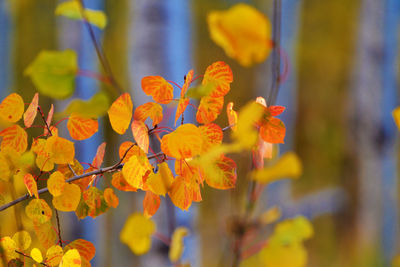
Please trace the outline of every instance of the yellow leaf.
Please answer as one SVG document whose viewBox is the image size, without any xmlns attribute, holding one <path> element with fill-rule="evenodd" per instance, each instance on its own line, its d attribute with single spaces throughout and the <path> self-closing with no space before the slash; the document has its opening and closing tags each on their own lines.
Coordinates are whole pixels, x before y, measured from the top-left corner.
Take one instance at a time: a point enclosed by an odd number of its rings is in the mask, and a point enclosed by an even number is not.
<svg viewBox="0 0 400 267">
<path fill-rule="evenodd" d="M 151 191 L 156 194 L 165 196 L 172 184 L 174 179 L 173 176 L 172 172 L 166 162 L 162 162 L 161 164 L 158 164 L 158 172 L 156 173 L 151 173 L 146 181 L 146 183 Z"/>
<path fill-rule="evenodd" d="M 34 141 L 33 141 L 31 150 L 35 153 L 37 154 L 36 160 L 35 161 L 38 168 L 43 171 L 51 171 L 54 167 L 54 163 L 52 159 L 51 160 L 50 155 L 45 149 L 47 140 L 43 139 L 38 139 Z"/>
<path fill-rule="evenodd" d="M 32 258 L 34 260 L 39 263 L 41 263 L 43 260 L 42 254 L 40 250 L 37 248 L 33 248 L 30 253 L 30 255 Z"/>
<path fill-rule="evenodd" d="M 34 226 L 35 233 L 40 243 L 43 247 L 47 249 L 53 246 L 57 239 L 58 238 L 56 232 L 55 232 L 52 224 L 51 221 L 48 221 L 42 224 L 36 223 L 34 222 L 33 226 Z"/>
<path fill-rule="evenodd" d="M 163 110 L 161 105 L 157 103 L 151 102 L 149 102 L 139 106 L 135 109 L 134 116 L 134 120 L 138 120 L 144 122 L 145 122 L 147 118 L 151 119 L 153 123 L 152 122 L 153 127 L 161 122 L 163 118 Z"/>
<path fill-rule="evenodd" d="M 48 249 L 46 253 L 46 264 L 47 264 L 51 266 L 56 266 L 61 262 L 63 255 L 63 249 L 58 245 L 54 245 Z"/>
<path fill-rule="evenodd" d="M 162 104 L 167 104 L 172 101 L 173 97 L 173 86 L 164 79 L 163 77 L 159 76 L 147 76 L 142 79 L 141 83 L 142 89 L 147 95 L 151 95 L 156 102 Z"/>
<path fill-rule="evenodd" d="M 75 153 L 74 143 L 66 139 L 56 136 L 51 136 L 51 137 L 47 139 L 45 147 L 45 152 L 49 153 L 49 155 L 52 161 L 57 164 L 73 164 Z"/>
<path fill-rule="evenodd" d="M 227 105 L 226 109 L 229 125 L 230 126 L 231 126 L 232 131 L 236 131 L 237 129 L 237 120 L 238 120 L 237 116 L 237 112 L 233 110 L 233 102 L 229 102 Z"/>
<path fill-rule="evenodd" d="M 260 217 L 260 220 L 262 224 L 268 224 L 273 223 L 278 220 L 281 216 L 281 210 L 279 207 L 275 206 L 265 211 L 267 212 L 262 213 Z"/>
<path fill-rule="evenodd" d="M 297 155 L 293 152 L 287 152 L 278 159 L 276 163 L 263 169 L 252 171 L 252 179 L 264 184 L 286 178 L 291 178 L 295 179 L 299 177 L 302 173 L 302 165 L 300 160 Z"/>
<path fill-rule="evenodd" d="M 151 170 L 151 166 L 147 158 L 142 156 L 132 155 L 129 159 L 124 165 L 122 169 L 122 173 L 125 179 L 132 187 L 142 189 L 143 187 L 143 177 L 148 174 L 149 174 Z"/>
<path fill-rule="evenodd" d="M 121 242 L 127 245 L 131 250 L 134 254 L 139 255 L 144 254 L 148 252 L 151 246 L 151 235 L 156 231 L 156 227 L 155 223 L 140 213 L 135 213 L 130 215 L 126 221 L 124 226 L 120 234 L 120 238 Z"/>
<path fill-rule="evenodd" d="M 52 202 L 54 206 L 57 210 L 68 212 L 71 211 L 75 211 L 80 201 L 81 197 L 81 191 L 79 186 L 75 184 L 70 184 L 66 183 L 63 190 L 62 194 L 56 197 L 53 197 L 53 201 Z"/>
<path fill-rule="evenodd" d="M 76 113 L 72 113 L 68 119 L 67 128 L 72 138 L 76 140 L 82 140 L 90 138 L 93 135 L 98 131 L 98 121 L 93 119 L 82 116 Z"/>
<path fill-rule="evenodd" d="M 178 127 L 175 131 L 169 134 L 164 135 L 161 142 L 161 150 L 167 155 L 178 159 L 191 158 L 201 153 L 202 149 L 203 142 L 203 138 L 199 129 L 199 128 L 192 124 L 187 123 Z"/>
<path fill-rule="evenodd" d="M 22 116 L 24 112 L 24 102 L 21 96 L 16 93 L 12 93 L 3 100 L 0 105 L 0 118 L 6 121 L 11 122 L 17 122 Z"/>
<path fill-rule="evenodd" d="M 392 115 L 397 126 L 400 131 L 400 107 L 398 107 L 392 111 Z"/>
<path fill-rule="evenodd" d="M 56 171 L 52 173 L 47 181 L 47 186 L 49 190 L 50 194 L 51 194 L 55 197 L 56 197 L 60 196 L 63 192 L 66 184 L 65 180 L 65 176 L 59 171 Z"/>
<path fill-rule="evenodd" d="M 108 206 L 115 208 L 117 207 L 119 203 L 119 199 L 118 198 L 115 194 L 112 188 L 106 188 L 104 191 L 104 198 Z"/>
<path fill-rule="evenodd" d="M 30 247 L 31 243 L 32 240 L 30 235 L 27 231 L 23 230 L 22 231 L 16 232 L 13 237 L 12 239 L 14 240 L 18 249 L 22 251 L 26 250 Z"/>
<path fill-rule="evenodd" d="M 207 18 L 211 39 L 217 44 L 222 47 L 228 56 L 235 59 L 243 66 L 248 67 L 256 63 L 259 63 L 265 60 L 270 53 L 272 48 L 271 35 L 271 23 L 265 16 L 252 6 L 243 3 L 239 3 L 225 11 L 214 11 L 210 12 Z"/>
<path fill-rule="evenodd" d="M 1 142 L 1 150 L 12 149 L 16 151 L 17 153 L 21 154 L 26 151 L 27 147 L 27 134 L 25 130 L 18 125 L 14 125 L 7 128 L 0 132 L 0 136 L 4 137 L 3 138 Z"/>
<path fill-rule="evenodd" d="M 61 15 L 74 20 L 81 20 L 83 19 L 81 11 L 81 6 L 79 1 L 75 0 L 71 0 L 59 4 L 56 9 L 55 12 L 56 15 Z M 101 29 L 104 29 L 107 23 L 107 18 L 103 11 L 89 9 L 85 7 L 84 12 L 85 16 L 89 23 L 90 23 L 96 26 Z"/>
<path fill-rule="evenodd" d="M 27 189 L 30 196 L 35 195 L 36 198 L 39 198 L 38 190 L 37 188 L 37 184 L 35 180 L 31 174 L 28 173 L 24 175 L 24 183 Z"/>
<path fill-rule="evenodd" d="M 232 137 L 240 144 L 245 148 L 250 148 L 254 146 L 257 142 L 258 138 L 258 132 L 255 127 L 255 123 L 262 118 L 264 111 L 264 107 L 256 102 L 251 102 L 246 105 L 240 109 L 238 116 L 237 127 L 237 131 L 232 132 Z"/>
<path fill-rule="evenodd" d="M 119 97 L 115 100 L 108 111 L 108 113 L 111 125 L 114 131 L 118 133 L 119 134 L 124 134 L 127 129 L 129 126 L 132 116 L 133 104 L 131 98 L 131 97 L 128 93 L 124 93 Z"/>
<path fill-rule="evenodd" d="M 146 154 L 148 153 L 149 145 L 149 138 L 148 129 L 144 122 L 140 121 L 134 120 L 131 125 L 131 128 L 133 136 L 137 144 Z"/>
<path fill-rule="evenodd" d="M 52 211 L 51 209 L 48 205 L 45 200 L 41 199 L 32 199 L 29 203 L 25 208 L 26 215 L 35 223 L 38 224 L 42 224 L 50 220 L 52 215 Z"/>
<path fill-rule="evenodd" d="M 67 245 L 64 249 L 64 251 L 67 251 L 73 249 L 77 249 L 82 260 L 84 259 L 88 261 L 90 261 L 94 257 L 96 253 L 96 249 L 94 245 L 89 241 L 82 239 L 76 239 Z"/>
<path fill-rule="evenodd" d="M 64 254 L 60 263 L 59 267 L 81 267 L 81 261 L 82 263 L 81 257 L 77 249 L 70 249 Z"/>
<path fill-rule="evenodd" d="M 9 237 L 10 236 L 6 236 L 0 239 L 0 250 L 3 250 L 5 255 L 6 259 L 7 262 L 18 257 L 18 254 L 14 251 L 18 248 L 14 240 Z"/>
<path fill-rule="evenodd" d="M 183 238 L 187 235 L 188 235 L 188 229 L 184 227 L 180 227 L 176 228 L 172 236 L 170 249 L 169 252 L 169 258 L 171 262 L 175 262 L 179 261 L 182 255 L 184 248 Z"/>
</svg>

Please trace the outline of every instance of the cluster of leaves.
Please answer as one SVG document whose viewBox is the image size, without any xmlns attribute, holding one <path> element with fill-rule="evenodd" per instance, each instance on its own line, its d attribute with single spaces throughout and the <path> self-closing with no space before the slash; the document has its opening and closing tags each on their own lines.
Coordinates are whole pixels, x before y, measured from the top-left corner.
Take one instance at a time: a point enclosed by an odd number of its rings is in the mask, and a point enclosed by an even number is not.
<svg viewBox="0 0 400 267">
<path fill-rule="evenodd" d="M 143 201 L 143 212 L 136 212 L 128 218 L 120 235 L 121 241 L 129 246 L 133 253 L 140 255 L 150 251 L 152 236 L 156 234 L 156 224 L 150 219 L 158 210 L 163 197 L 168 196 L 176 207 L 186 211 L 194 203 L 202 200 L 201 189 L 205 184 L 216 189 L 225 190 L 234 188 L 237 180 L 236 164 L 227 154 L 248 151 L 252 153 L 255 170 L 248 176 L 261 188 L 271 182 L 284 178 L 298 178 L 301 174 L 301 163 L 294 153 L 290 152 L 277 159 L 273 144 L 284 143 L 285 125 L 277 117 L 285 108 L 280 106 L 267 106 L 264 99 L 260 97 L 245 106 L 237 113 L 233 108 L 233 103 L 227 103 L 226 110 L 229 123 L 225 129 L 214 123 L 224 109 L 224 96 L 229 92 L 233 77 L 231 69 L 226 63 L 219 61 L 209 65 L 203 76 L 195 77 L 193 69 L 188 72 L 181 86 L 160 76 L 147 76 L 142 79 L 142 90 L 154 100 L 134 108 L 129 92 L 122 94 L 109 106 L 107 97 L 100 92 L 87 102 L 79 100 L 73 101 L 62 114 L 68 117 L 54 122 L 54 109 L 52 104 L 46 118 L 39 104 L 39 93 L 35 94 L 26 111 L 22 97 L 14 93 L 5 98 L 0 105 L 0 119 L 9 124 L 0 134 L 0 180 L 9 183 L 22 180 L 31 199 L 25 208 L 25 213 L 33 225 L 33 230 L 42 248 L 35 247 L 28 253 L 31 243 L 31 235 L 26 231 L 19 231 L 13 237 L 5 236 L 0 239 L 0 255 L 5 263 L 20 262 L 19 256 L 47 266 L 90 266 L 90 260 L 95 256 L 95 247 L 88 241 L 80 239 L 71 242 L 62 249 L 60 229 L 55 230 L 51 220 L 54 214 L 59 224 L 57 212 L 74 212 L 79 219 L 89 216 L 95 218 L 120 204 L 114 190 L 133 192 L 141 190 L 146 192 Z M 210 13 L 209 22 L 212 38 L 225 49 L 228 55 L 236 59 L 245 66 L 264 60 L 270 51 L 270 25 L 264 16 L 248 5 L 240 4 L 228 11 Z M 74 93 L 74 77 L 79 74 L 76 52 L 70 50 L 60 51 L 42 51 L 26 70 L 41 94 L 57 99 L 66 99 Z M 261 260 L 265 262 L 278 262 L 292 252 L 299 253 L 298 266 L 303 266 L 305 252 L 301 242 L 312 235 L 312 229 L 304 217 L 279 224 L 269 242 L 259 247 L 254 255 L 264 255 Z M 76 158 L 74 140 L 85 140 L 93 136 L 99 129 L 98 119 L 107 112 L 112 129 L 121 136 L 130 128 L 131 138 L 119 146 L 120 161 L 111 166 L 101 168 L 107 143 L 100 144 L 92 162 L 86 170 Z M 73 19 L 83 20 L 100 28 L 106 26 L 106 17 L 102 12 L 86 9 L 76 0 L 72 0 L 60 4 L 54 13 Z M 179 262 L 183 251 L 183 238 L 190 232 L 186 228 L 178 227 L 169 239 L 169 259 L 175 263 Z M 230 26 L 238 16 L 252 18 L 252 23 L 261 27 L 261 32 L 251 32 L 255 27 Z M 262 226 L 279 220 L 279 215 L 274 208 L 256 219 Z M 226 35 L 238 31 L 245 35 L 255 36 L 250 42 L 238 40 L 234 45 Z M 110 187 L 99 189 L 95 181 L 105 173 L 113 173 Z M 197 124 L 185 123 L 184 114 L 189 106 L 194 108 Z M 28 141 L 28 128 L 43 127 L 43 134 Z M 167 108 L 176 107 L 173 129 L 168 127 Z M 70 138 L 66 139 L 59 134 L 58 126 L 65 119 Z M 224 133 L 230 130 L 231 143 L 223 143 Z M 52 195 L 51 204 L 40 196 L 47 191 Z M 47 187 L 39 189 L 38 180 L 46 180 Z M 174 100 L 174 86 L 180 90 L 179 98 Z M 34 125 L 39 110 L 42 123 Z M 202 77 L 201 85 L 193 86 L 198 77 Z M 293 250 L 285 250 L 287 244 L 293 245 Z M 264 166 L 265 158 L 270 161 L 268 167 Z M 18 123 L 23 118 L 24 127 Z M 259 45 L 250 45 L 254 41 Z"/>
</svg>

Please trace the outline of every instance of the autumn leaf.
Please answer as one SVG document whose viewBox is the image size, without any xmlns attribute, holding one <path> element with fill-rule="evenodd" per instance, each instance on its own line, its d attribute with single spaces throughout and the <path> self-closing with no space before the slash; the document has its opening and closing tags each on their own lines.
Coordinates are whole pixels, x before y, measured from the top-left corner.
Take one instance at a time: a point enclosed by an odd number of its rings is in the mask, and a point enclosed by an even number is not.
<svg viewBox="0 0 400 267">
<path fill-rule="evenodd" d="M 222 129 L 216 124 L 212 123 L 204 125 L 198 127 L 203 137 L 203 140 L 202 153 L 204 153 L 208 151 L 213 147 L 220 145 L 222 143 L 223 135 Z"/>
<path fill-rule="evenodd" d="M 122 169 L 122 173 L 125 179 L 132 187 L 142 189 L 143 187 L 143 178 L 144 176 L 149 174 L 152 169 L 150 164 L 148 161 L 147 157 L 132 155 L 129 159 L 124 165 Z"/>
<path fill-rule="evenodd" d="M 29 173 L 28 173 L 24 175 L 24 183 L 27 189 L 30 196 L 32 196 L 34 195 L 38 200 L 39 196 L 37 186 L 37 184 L 33 176 Z"/>
<path fill-rule="evenodd" d="M 30 246 L 32 242 L 32 239 L 28 231 L 23 230 L 17 232 L 13 235 L 12 240 L 14 240 L 15 243 L 17 248 L 21 251 L 23 251 L 27 250 Z"/>
<path fill-rule="evenodd" d="M 169 251 L 169 258 L 172 263 L 179 261 L 183 253 L 184 247 L 183 238 L 188 235 L 189 231 L 186 227 L 177 227 L 174 231 L 171 240 L 171 245 Z"/>
<path fill-rule="evenodd" d="M 20 120 L 24 112 L 24 102 L 22 98 L 19 94 L 15 93 L 13 93 L 9 95 L 0 103 L 0 118 L 8 122 L 10 122 L 14 123 Z"/>
<path fill-rule="evenodd" d="M 81 190 L 79 186 L 75 184 L 72 184 L 66 183 L 61 194 L 61 195 L 54 197 L 52 202 L 54 207 L 58 210 L 66 212 L 75 211 L 78 206 L 79 203 L 81 198 Z"/>
<path fill-rule="evenodd" d="M 146 154 L 141 148 L 137 146 L 137 144 L 130 141 L 124 141 L 120 146 L 119 151 L 119 155 L 122 160 L 123 157 L 123 163 L 127 162 L 132 155 L 141 156 L 146 156 Z M 125 154 L 126 152 L 126 156 Z"/>
<path fill-rule="evenodd" d="M 137 255 L 141 255 L 147 253 L 151 246 L 151 235 L 156 231 L 156 227 L 155 223 L 140 213 L 135 213 L 130 215 L 126 221 L 124 226 L 120 234 L 120 238 L 121 242 L 125 244 L 130 248 L 133 253 Z"/>
<path fill-rule="evenodd" d="M 75 152 L 74 143 L 66 139 L 56 136 L 55 137 L 54 135 L 47 139 L 45 146 L 45 150 L 49 155 L 52 161 L 57 164 L 69 164 L 67 163 L 73 164 L 74 160 Z"/>
<path fill-rule="evenodd" d="M 185 82 L 183 86 L 182 87 L 176 113 L 175 118 L 175 126 L 178 119 L 184 112 L 190 100 L 187 98 L 185 98 L 186 93 L 193 79 L 194 71 L 192 70 L 191 69 L 185 77 Z"/>
<path fill-rule="evenodd" d="M 65 99 L 69 97 L 73 94 L 75 87 L 75 78 L 78 68 L 78 62 L 76 52 L 72 50 L 68 49 L 64 51 L 50 51 L 42 50 L 31 64 L 25 70 L 24 74 L 30 76 L 30 77 L 40 93 L 49 97 L 57 99 Z"/>
<path fill-rule="evenodd" d="M 63 174 L 66 180 L 67 179 L 74 177 L 75 175 L 79 175 L 83 174 L 84 170 L 82 166 L 79 161 L 74 158 L 74 160 L 72 164 L 59 164 L 57 170 Z M 72 168 L 73 172 L 71 170 Z"/>
<path fill-rule="evenodd" d="M 183 210 L 188 210 L 188 209 L 193 201 L 202 201 L 201 197 L 200 188 L 197 182 L 192 179 L 185 177 L 181 176 L 177 176 L 174 180 L 168 193 L 174 205 L 178 207 Z"/>
<path fill-rule="evenodd" d="M 63 249 L 58 245 L 53 245 L 47 250 L 46 255 L 46 264 L 50 265 L 51 266 L 57 266 L 61 262 L 63 255 Z"/>
<path fill-rule="evenodd" d="M 209 96 L 214 97 L 222 97 L 226 95 L 230 90 L 230 84 L 233 80 L 233 76 L 231 68 L 225 62 L 220 61 L 216 62 L 207 67 L 207 68 L 202 81 L 203 86 L 211 84 L 213 86 L 213 90 L 210 92 Z"/>
<path fill-rule="evenodd" d="M 31 258 L 38 263 L 41 263 L 43 261 L 43 257 L 41 251 L 37 248 L 33 248 L 30 253 Z"/>
<path fill-rule="evenodd" d="M 47 249 L 54 245 L 57 239 L 57 235 L 50 220 L 42 224 L 37 222 L 34 222 L 33 227 L 34 225 L 34 230 L 37 238 L 42 246 Z"/>
<path fill-rule="evenodd" d="M 8 236 L 7 236 L 0 238 L 0 250 L 5 253 L 4 254 L 7 262 L 11 261 L 10 260 L 18 257 L 18 255 L 15 251 L 17 248 L 15 241 Z"/>
<path fill-rule="evenodd" d="M 109 107 L 108 113 L 111 125 L 114 131 L 118 133 L 119 134 L 124 134 L 125 132 L 129 126 L 132 116 L 133 104 L 131 98 L 131 97 L 128 93 L 124 93 L 114 101 L 110 108 Z"/>
<path fill-rule="evenodd" d="M 84 117 L 76 113 L 72 113 L 69 118 L 68 120 L 67 127 L 72 138 L 76 140 L 82 140 L 90 138 L 90 137 L 98 131 L 98 121 L 94 119 Z"/>
<path fill-rule="evenodd" d="M 89 241 L 82 239 L 76 239 L 70 243 L 64 248 L 64 252 L 66 252 L 70 250 L 75 249 L 79 252 L 80 257 L 85 259 L 88 261 L 92 260 L 95 255 L 96 251 L 96 249 L 94 245 Z"/>
<path fill-rule="evenodd" d="M 47 140 L 45 139 L 40 139 L 40 138 L 33 141 L 31 149 L 33 152 L 37 154 L 35 161 L 36 165 L 40 170 L 45 171 L 51 171 L 54 167 L 54 163 L 52 159 L 50 157 L 50 153 L 46 152 L 45 148 Z"/>
<path fill-rule="evenodd" d="M 200 154 L 202 150 L 203 138 L 199 129 L 199 128 L 192 124 L 188 123 L 180 126 L 173 132 L 169 134 L 164 135 L 161 141 L 161 150 L 167 155 L 179 159 L 190 158 Z"/>
<path fill-rule="evenodd" d="M 164 79 L 163 77 L 159 76 L 147 76 L 142 79 L 141 83 L 142 89 L 147 95 L 151 95 L 156 102 L 162 104 L 167 104 L 171 102 L 173 98 L 173 86 Z"/>
<path fill-rule="evenodd" d="M 281 218 L 282 212 L 280 208 L 276 206 L 273 206 L 273 207 L 262 213 L 260 217 L 260 222 L 263 224 L 270 224 L 275 222 Z"/>
<path fill-rule="evenodd" d="M 48 205 L 45 200 L 41 199 L 32 199 L 29 203 L 25 208 L 25 212 L 29 219 L 30 218 L 34 223 L 38 224 L 42 224 L 45 223 L 50 220 L 52 215 L 52 211 L 50 207 Z"/>
<path fill-rule="evenodd" d="M 27 142 L 27 134 L 25 130 L 18 125 L 14 125 L 7 128 L 0 132 L 0 136 L 4 137 L 3 138 L 1 142 L 1 150 L 13 149 L 15 151 L 20 154 L 21 154 L 26 151 L 28 145 Z"/>
<path fill-rule="evenodd" d="M 123 172 L 117 172 L 113 174 L 111 184 L 117 189 L 123 191 L 129 191 L 136 192 L 137 190 L 137 188 L 131 186 L 125 179 L 122 173 Z"/>
<path fill-rule="evenodd" d="M 81 261 L 82 263 L 81 257 L 77 249 L 71 249 L 67 251 L 66 252 L 63 256 L 61 261 L 59 267 L 81 267 Z"/>
<path fill-rule="evenodd" d="M 23 116 L 24 118 L 24 123 L 26 127 L 31 127 L 35 118 L 37 114 L 38 104 L 39 99 L 39 95 L 40 94 L 36 93 L 33 98 L 32 101 L 25 112 Z"/>
<path fill-rule="evenodd" d="M 236 163 L 231 159 L 225 156 L 221 156 L 213 165 L 207 166 L 202 166 L 205 174 L 205 179 L 207 184 L 211 187 L 218 189 L 223 189 L 221 190 L 233 188 L 235 187 L 237 177 L 236 172 Z"/>
<path fill-rule="evenodd" d="M 194 71 L 192 70 L 190 70 L 185 77 L 185 81 L 183 86 L 182 87 L 180 95 L 182 99 L 184 97 L 193 79 L 194 73 Z"/>
<path fill-rule="evenodd" d="M 237 130 L 237 120 L 238 120 L 237 116 L 237 112 L 233 110 L 233 102 L 229 102 L 226 109 L 229 125 L 233 132 Z"/>
<path fill-rule="evenodd" d="M 165 196 L 172 184 L 174 179 L 172 172 L 166 162 L 161 162 L 163 163 L 158 164 L 158 169 L 157 173 L 152 172 L 148 177 L 146 181 L 147 186 L 149 187 L 150 191 L 158 195 L 162 195 Z"/>
<path fill-rule="evenodd" d="M 266 124 L 262 125 L 260 128 L 260 135 L 265 142 L 272 143 L 272 144 L 279 143 L 284 143 L 284 139 L 286 130 L 285 126 L 283 122 L 277 118 L 271 117 Z"/>
<path fill-rule="evenodd" d="M 91 118 L 97 118 L 102 116 L 106 114 L 110 106 L 110 100 L 108 95 L 104 92 L 100 91 L 92 96 L 89 100 L 77 99 L 73 99 L 68 105 L 65 110 L 57 114 L 57 118 L 60 119 L 68 116 L 73 113 L 77 113 L 83 116 Z"/>
<path fill-rule="evenodd" d="M 112 188 L 106 188 L 104 191 L 104 198 L 108 206 L 115 208 L 119 205 L 119 200 L 117 196 L 115 194 Z"/>
<path fill-rule="evenodd" d="M 135 109 L 134 116 L 134 120 L 139 121 L 145 122 L 147 118 L 151 119 L 153 123 L 152 122 L 153 127 L 161 122 L 163 118 L 163 111 L 162 106 L 157 103 L 151 102 L 149 102 L 139 106 Z"/>
<path fill-rule="evenodd" d="M 196 114 L 196 121 L 202 124 L 207 124 L 212 122 L 218 117 L 221 112 L 223 107 L 224 100 L 223 96 L 219 97 L 206 96 L 201 98 L 197 113 Z"/>
<path fill-rule="evenodd" d="M 263 169 L 253 171 L 251 175 L 252 175 L 252 179 L 264 184 L 276 181 L 282 179 L 287 178 L 291 178 L 295 179 L 299 177 L 302 173 L 302 165 L 300 160 L 296 154 L 292 152 L 288 152 L 283 155 L 273 164 Z"/>
<path fill-rule="evenodd" d="M 92 162 L 92 166 L 96 168 L 100 168 L 103 162 L 105 151 L 106 146 L 106 142 L 101 143 L 97 149 L 96 155 L 93 160 Z"/>
<path fill-rule="evenodd" d="M 133 136 L 137 144 L 146 154 L 148 153 L 149 145 L 149 138 L 148 129 L 146 125 L 142 121 L 138 121 L 134 120 L 131 125 L 131 128 Z"/>
<path fill-rule="evenodd" d="M 109 208 L 106 201 L 105 200 L 103 191 L 102 191 L 95 187 L 89 187 L 87 190 L 83 191 L 81 200 L 75 212 L 78 218 L 82 219 L 88 216 L 94 218 L 106 212 Z"/>
<path fill-rule="evenodd" d="M 208 14 L 207 20 L 211 38 L 216 44 L 222 47 L 228 56 L 235 59 L 243 66 L 248 67 L 257 63 L 263 62 L 268 56 L 272 48 L 271 33 L 271 23 L 265 16 L 252 6 L 243 3 L 239 3 L 225 11 L 213 11 Z"/>
<path fill-rule="evenodd" d="M 83 8 L 78 0 L 72 0 L 64 2 L 58 4 L 54 14 L 64 16 L 70 19 L 77 20 L 83 20 L 82 13 L 81 9 Z M 86 8 L 83 9 L 84 15 L 88 22 L 96 26 L 101 29 L 104 29 L 107 23 L 107 18 L 104 12 L 99 10 L 94 10 Z"/>
<path fill-rule="evenodd" d="M 51 126 L 51 124 L 54 112 L 54 105 L 52 104 L 51 103 L 51 107 L 48 113 L 47 119 L 46 120 L 46 124 L 50 126 Z M 46 126 L 44 129 L 44 135 L 46 135 L 46 137 L 49 133 L 49 132 Z"/>
<path fill-rule="evenodd" d="M 144 196 L 143 203 L 143 213 L 146 218 L 149 218 L 153 216 L 157 211 L 160 205 L 161 200 L 159 195 L 155 194 L 154 193 L 150 191 L 146 191 L 145 198 Z"/>
</svg>

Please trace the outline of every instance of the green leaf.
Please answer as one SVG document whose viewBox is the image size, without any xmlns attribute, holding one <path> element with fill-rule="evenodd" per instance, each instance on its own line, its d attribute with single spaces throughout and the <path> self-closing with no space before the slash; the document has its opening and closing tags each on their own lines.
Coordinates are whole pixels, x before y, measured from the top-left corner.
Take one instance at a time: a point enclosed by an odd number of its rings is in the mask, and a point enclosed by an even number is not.
<svg viewBox="0 0 400 267">
<path fill-rule="evenodd" d="M 64 99 L 69 97 L 73 94 L 75 77 L 78 69 L 77 56 L 74 50 L 68 49 L 64 51 L 52 51 L 42 50 L 31 64 L 25 70 L 24 74 L 30 76 L 30 77 L 40 93 L 47 96 L 57 99 Z"/>
<path fill-rule="evenodd" d="M 200 99 L 205 96 L 208 96 L 216 86 L 211 83 L 209 83 L 205 85 L 200 85 L 189 89 L 186 94 L 188 98 L 189 97 L 195 99 Z"/>
<path fill-rule="evenodd" d="M 64 16 L 70 19 L 77 20 L 82 20 L 81 6 L 79 2 L 76 0 L 70 0 L 72 1 L 67 1 L 59 4 L 56 9 L 55 14 L 58 15 Z M 89 23 L 90 23 L 100 28 L 100 29 L 104 29 L 107 23 L 107 18 L 103 11 L 94 10 L 85 8 L 84 10 L 85 16 Z"/>
<path fill-rule="evenodd" d="M 97 118 L 104 115 L 107 111 L 110 105 L 110 100 L 107 94 L 103 92 L 98 92 L 100 93 L 95 94 L 92 98 L 87 101 L 80 99 L 76 99 L 72 100 L 64 111 L 56 115 L 57 119 L 68 116 L 72 113 L 77 113 L 83 116 L 94 118 Z"/>
</svg>

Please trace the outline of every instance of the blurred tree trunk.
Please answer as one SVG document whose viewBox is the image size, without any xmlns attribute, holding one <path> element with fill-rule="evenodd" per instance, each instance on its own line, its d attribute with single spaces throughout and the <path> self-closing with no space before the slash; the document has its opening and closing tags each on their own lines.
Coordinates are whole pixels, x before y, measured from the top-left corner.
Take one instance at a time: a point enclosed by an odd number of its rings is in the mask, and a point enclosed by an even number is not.
<svg viewBox="0 0 400 267">
<path fill-rule="evenodd" d="M 354 145 L 353 141 L 346 144 L 348 110 L 345 102 L 350 93 L 348 89 L 351 84 L 351 76 L 357 33 L 359 1 L 338 0 L 334 1 L 302 0 L 297 64 L 298 76 L 298 107 L 296 124 L 295 149 L 304 163 L 304 171 L 301 180 L 293 183 L 294 195 L 301 196 L 325 188 L 335 186 L 343 186 L 348 194 L 347 208 L 338 217 L 328 216 L 322 216 L 314 220 L 315 231 L 320 236 L 310 240 L 310 266 L 350 266 L 351 251 L 357 246 L 353 241 L 355 236 L 355 215 L 357 211 L 357 186 L 353 171 L 354 161 L 350 147 Z"/>
<path fill-rule="evenodd" d="M 359 181 L 359 213 L 357 217 L 358 241 L 358 265 L 367 266 L 376 266 L 380 264 L 381 250 L 381 227 L 383 213 L 382 192 L 382 147 L 384 140 L 382 133 L 381 115 L 380 105 L 382 98 L 383 37 L 383 29 L 385 1 L 362 0 L 360 24 L 357 48 L 354 83 L 352 92 L 351 107 L 352 120 L 351 125 L 351 134 L 357 159 L 357 174 Z"/>
</svg>

